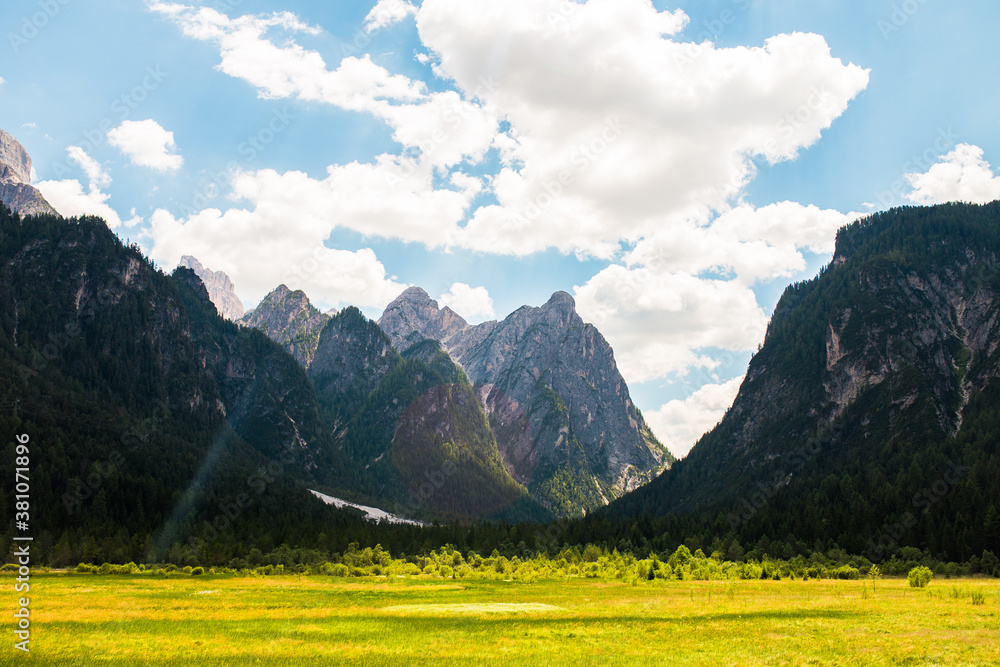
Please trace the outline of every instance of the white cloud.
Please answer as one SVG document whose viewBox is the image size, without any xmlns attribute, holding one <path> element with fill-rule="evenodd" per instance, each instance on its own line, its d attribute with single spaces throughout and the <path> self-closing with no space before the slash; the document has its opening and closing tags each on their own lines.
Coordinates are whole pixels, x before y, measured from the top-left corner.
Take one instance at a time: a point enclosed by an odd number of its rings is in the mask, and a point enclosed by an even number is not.
<svg viewBox="0 0 1000 667">
<path fill-rule="evenodd" d="M 286 209 L 276 203 L 255 210 L 231 209 L 224 212 L 214 209 L 207 209 L 185 220 L 178 220 L 164 210 L 157 210 L 152 217 L 150 233 L 153 243 L 149 255 L 164 266 L 175 266 L 182 255 L 191 254 L 217 269 L 226 271 L 251 303 L 258 301 L 280 283 L 306 291 L 315 302 L 327 307 L 339 304 L 352 304 L 364 307 L 382 308 L 407 287 L 388 278 L 384 267 L 369 248 L 351 252 L 326 247 L 324 243 L 330 232 L 329 224 L 311 215 L 285 215 Z"/>
<path fill-rule="evenodd" d="M 175 153 L 176 147 L 173 133 L 166 130 L 154 120 L 144 120 L 140 121 L 124 121 L 117 127 L 109 131 L 107 135 L 109 143 L 118 148 L 129 157 L 132 163 L 161 171 L 178 170 L 183 164 L 183 157 Z"/>
<path fill-rule="evenodd" d="M 459 243 L 479 251 L 526 255 L 548 248 L 605 258 L 614 257 L 622 240 L 634 242 L 669 224 L 707 217 L 712 210 L 724 210 L 754 175 L 753 158 L 777 162 L 794 158 L 801 149 L 811 146 L 868 83 L 868 71 L 835 58 L 820 35 L 796 33 L 772 37 L 759 47 L 718 48 L 709 43 L 696 46 L 672 38 L 688 19 L 682 12 L 658 12 L 648 0 L 591 0 L 584 4 L 545 0 L 425 0 L 416 18 L 420 36 L 435 56 L 437 72 L 471 95 L 486 77 L 497 82 L 479 95 L 484 105 L 503 114 L 512 126 L 504 141 L 507 166 L 492 182 L 499 204 L 477 210 Z"/>
<path fill-rule="evenodd" d="M 928 205 L 954 201 L 962 201 L 976 203 L 985 203 L 1000 199 L 1000 178 L 995 175 L 989 163 L 984 158 L 984 151 L 976 146 L 962 143 L 957 145 L 953 151 L 944 156 L 925 173 L 912 173 L 904 175 L 914 191 L 904 196 L 914 203 Z"/>
<path fill-rule="evenodd" d="M 393 25 L 416 13 L 418 8 L 405 0 L 379 0 L 366 17 L 365 22 L 366 31 L 373 31 Z"/>
<path fill-rule="evenodd" d="M 615 350 L 621 372 L 628 383 L 637 383 L 672 375 L 683 375 L 695 368 L 716 368 L 719 364 L 703 352 L 706 347 L 735 351 L 753 350 L 763 338 L 768 319 L 750 289 L 733 281 L 704 279 L 685 273 L 662 272 L 644 267 L 631 268 L 614 265 L 599 273 L 584 285 L 575 288 L 577 307 L 582 317 L 597 326 Z"/>
<path fill-rule="evenodd" d="M 60 181 L 40 181 L 36 186 L 48 202 L 62 215 L 68 217 L 91 215 L 102 217 L 111 229 L 120 227 L 122 222 L 119 216 L 107 203 L 110 195 L 97 191 L 92 191 L 85 192 L 80 182 L 76 180 L 64 180 Z"/>
<path fill-rule="evenodd" d="M 473 287 L 463 283 L 454 283 L 447 294 L 440 296 L 438 300 L 442 307 L 447 306 L 449 307 L 468 321 L 476 323 L 496 317 L 493 301 L 485 287 Z"/>
<path fill-rule="evenodd" d="M 270 31 L 280 29 L 290 33 L 317 33 L 320 29 L 307 26 L 290 13 L 230 18 L 212 9 L 153 2 L 149 9 L 169 17 L 190 37 L 215 43 L 220 49 L 221 62 L 216 69 L 230 76 L 243 80 L 257 88 L 259 96 L 268 99 L 293 99 L 330 104 L 346 110 L 370 113 L 388 124 L 393 130 L 393 140 L 421 154 L 420 161 L 436 166 L 450 167 L 467 157 L 474 162 L 480 160 L 490 146 L 497 127 L 495 115 L 451 91 L 429 93 L 425 84 L 402 75 L 394 75 L 374 63 L 368 55 L 344 57 L 336 69 L 331 70 L 320 53 L 305 49 L 290 38 L 277 45 L 267 37 Z"/>
<path fill-rule="evenodd" d="M 685 457 L 701 436 L 713 428 L 722 418 L 733 402 L 743 381 L 742 376 L 726 383 L 705 385 L 684 400 L 674 400 L 664 405 L 658 410 L 644 414 L 645 419 L 657 436 L 677 458 Z"/>
<path fill-rule="evenodd" d="M 2 84 L 6 83 L 5 79 L 2 77 L 0 77 L 0 85 L 4 85 Z"/>
<path fill-rule="evenodd" d="M 62 215 L 68 217 L 91 215 L 103 218 L 110 228 L 115 229 L 123 224 L 119 214 L 107 203 L 110 196 L 101 189 L 111 184 L 111 178 L 101 165 L 81 148 L 76 146 L 70 146 L 67 150 L 70 160 L 78 164 L 87 176 L 89 181 L 89 186 L 86 193 L 80 181 L 73 179 L 57 181 L 41 181 L 35 186 L 52 206 Z M 142 220 L 132 210 L 132 218 L 125 225 L 133 226 Z"/>
<path fill-rule="evenodd" d="M 200 214 L 153 230 L 155 246 L 166 254 L 185 252 L 168 234 L 196 243 L 219 219 L 236 224 L 251 239 L 289 233 L 310 248 L 321 244 L 335 227 L 440 248 L 459 246 L 490 254 L 526 255 L 552 249 L 616 262 L 576 290 L 580 313 L 600 327 L 615 348 L 626 380 L 634 382 L 718 367 L 710 350 L 751 351 L 762 340 L 767 318 L 750 288 L 755 283 L 798 275 L 807 266 L 803 252 L 831 252 L 837 229 L 855 216 L 787 201 L 756 209 L 740 199 L 755 174 L 755 160 L 788 161 L 813 144 L 868 84 L 869 71 L 834 57 L 823 36 L 799 33 L 776 35 L 758 46 L 727 48 L 686 43 L 678 35 L 689 19 L 683 12 L 657 11 L 650 0 L 590 0 L 584 4 L 553 0 L 424 0 L 415 17 L 428 63 L 458 90 L 430 92 L 424 83 L 387 71 L 358 50 L 331 68 L 321 54 L 296 44 L 297 36 L 320 32 L 288 13 L 230 18 L 209 8 L 153 3 L 150 8 L 175 22 L 190 37 L 216 44 L 220 55 L 219 71 L 253 85 L 261 97 L 323 103 L 370 115 L 388 124 L 401 155 L 381 155 L 372 162 L 330 166 L 326 178 L 265 170 L 240 176 L 233 191 L 246 208 Z M 388 25 L 414 12 L 411 3 L 382 1 L 368 14 L 371 25 Z M 364 290 L 372 304 L 382 298 L 385 277 L 379 264 Z M 496 151 L 502 167 L 481 177 L 468 175 L 490 150 Z M 275 250 L 278 263 L 294 262 L 299 251 L 293 245 Z M 494 196 L 497 204 L 471 209 L 481 192 Z"/>
<path fill-rule="evenodd" d="M 99 190 L 111 184 L 111 177 L 97 161 L 86 153 L 83 149 L 77 146 L 70 146 L 67 151 L 71 160 L 75 162 L 83 169 L 89 180 L 90 187 L 91 191 Z"/>
<path fill-rule="evenodd" d="M 616 264 L 597 274 L 582 287 L 576 287 L 578 308 L 582 316 L 599 327 L 616 352 L 624 378 L 631 383 L 685 374 L 695 368 L 716 368 L 716 362 L 704 351 L 713 347 L 735 352 L 753 351 L 763 339 L 768 318 L 749 287 L 757 283 L 798 275 L 808 266 L 802 252 L 832 253 L 837 229 L 855 220 L 857 214 L 844 214 L 788 201 L 760 208 L 742 204 L 704 224 L 682 221 L 662 228 L 642 240 Z"/>
</svg>

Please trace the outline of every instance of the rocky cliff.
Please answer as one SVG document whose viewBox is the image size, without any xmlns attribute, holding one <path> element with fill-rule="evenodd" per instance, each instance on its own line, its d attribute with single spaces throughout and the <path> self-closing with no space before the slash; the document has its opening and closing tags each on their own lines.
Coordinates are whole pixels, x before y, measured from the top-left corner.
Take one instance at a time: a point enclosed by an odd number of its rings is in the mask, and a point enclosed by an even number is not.
<svg viewBox="0 0 1000 667">
<path fill-rule="evenodd" d="M 611 348 L 596 328 L 581 321 L 571 296 L 559 291 L 541 308 L 522 307 L 503 321 L 471 326 L 448 309 L 441 309 L 419 288 L 409 288 L 388 307 L 378 323 L 393 340 L 404 346 L 426 339 L 438 340 L 463 368 L 475 387 L 488 416 L 507 469 L 544 505 L 558 515 L 573 515 L 598 507 L 653 478 L 674 459 L 654 437 L 630 399 L 628 389 L 617 368 Z"/>
<path fill-rule="evenodd" d="M 246 313 L 239 321 L 243 325 L 261 330 L 273 340 L 282 345 L 294 356 L 303 367 L 307 368 L 311 365 L 319 341 L 320 333 L 334 312 L 323 314 L 311 304 L 303 291 L 292 291 L 283 284 L 265 297 L 256 308 Z"/>
<path fill-rule="evenodd" d="M 244 316 L 244 307 L 242 302 L 236 294 L 235 287 L 227 274 L 221 271 L 213 271 L 203 266 L 196 258 L 189 256 L 183 256 L 180 261 L 179 266 L 190 269 L 200 278 L 204 285 L 212 302 L 221 316 L 228 320 L 235 321 Z"/>
<path fill-rule="evenodd" d="M 24 215 L 47 213 L 52 214 L 56 213 L 37 189 L 31 186 L 31 159 L 24 147 L 10 134 L 0 130 L 0 201 L 15 212 Z"/>
</svg>

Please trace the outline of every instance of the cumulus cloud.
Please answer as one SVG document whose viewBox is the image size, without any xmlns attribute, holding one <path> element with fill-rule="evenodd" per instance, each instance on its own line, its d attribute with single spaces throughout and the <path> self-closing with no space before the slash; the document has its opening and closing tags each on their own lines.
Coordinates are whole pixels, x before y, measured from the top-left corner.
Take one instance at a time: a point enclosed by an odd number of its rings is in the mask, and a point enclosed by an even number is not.
<svg viewBox="0 0 1000 667">
<path fill-rule="evenodd" d="M 657 436 L 677 458 L 684 458 L 700 438 L 720 421 L 733 402 L 743 381 L 742 376 L 725 383 L 705 385 L 685 399 L 671 401 L 655 411 L 644 414 L 645 419 Z"/>
<path fill-rule="evenodd" d="M 1000 177 L 996 176 L 990 164 L 984 158 L 984 151 L 977 146 L 963 143 L 956 146 L 954 150 L 944 156 L 925 173 L 911 173 L 904 176 L 914 190 L 904 196 L 909 200 L 918 204 L 928 205 L 954 201 L 962 201 L 976 203 L 985 203 L 1000 199 Z"/>
<path fill-rule="evenodd" d="M 368 31 L 373 31 L 393 25 L 418 12 L 417 7 L 405 0 L 379 0 L 365 18 L 365 26 Z"/>
<path fill-rule="evenodd" d="M 90 190 L 98 190 L 111 184 L 111 177 L 97 161 L 91 157 L 81 148 L 77 146 L 70 146 L 67 151 L 71 160 L 76 163 L 83 169 L 89 180 Z"/>
<path fill-rule="evenodd" d="M 297 44 L 297 36 L 320 31 L 288 13 L 230 17 L 210 8 L 154 2 L 150 9 L 175 22 L 187 36 L 218 46 L 219 71 L 253 85 L 261 98 L 318 102 L 370 115 L 386 123 L 402 150 L 362 163 L 330 166 L 326 178 L 265 170 L 240 176 L 233 189 L 241 208 L 196 215 L 154 229 L 156 248 L 175 253 L 168 232 L 194 241 L 219 220 L 237 223 L 253 235 L 283 234 L 288 219 L 301 241 L 316 247 L 336 228 L 440 248 L 458 246 L 485 253 L 523 256 L 551 249 L 609 260 L 611 265 L 576 289 L 579 312 L 599 326 L 613 345 L 627 380 L 634 382 L 718 367 L 711 350 L 751 351 L 762 340 L 767 318 L 750 288 L 757 283 L 794 276 L 806 268 L 805 252 L 831 252 L 837 229 L 855 216 L 788 201 L 757 208 L 740 201 L 760 159 L 771 164 L 795 158 L 819 138 L 868 84 L 869 71 L 836 58 L 821 35 L 798 33 L 777 35 L 756 46 L 727 48 L 685 42 L 680 33 L 689 20 L 683 11 L 658 11 L 649 0 L 590 0 L 584 4 L 554 0 L 426 0 L 418 7 L 402 0 L 380 0 L 367 17 L 372 30 L 414 13 L 427 64 L 456 90 L 430 91 L 424 83 L 386 70 L 359 51 L 330 66 L 321 54 Z M 385 278 L 378 265 L 365 293 L 382 296 Z M 490 174 L 476 168 L 491 150 L 500 163 Z M 481 194 L 494 202 L 474 208 Z"/>
<path fill-rule="evenodd" d="M 85 173 L 90 183 L 86 192 L 79 180 L 71 179 L 56 181 L 41 181 L 35 186 L 52 206 L 62 215 L 68 217 L 91 215 L 103 218 L 111 229 L 120 228 L 123 223 L 117 212 L 107 203 L 110 196 L 101 190 L 112 183 L 110 176 L 99 163 L 78 146 L 70 146 L 67 150 L 70 160 L 78 165 Z M 142 220 L 132 210 L 132 218 L 123 224 L 132 227 Z"/>
<path fill-rule="evenodd" d="M 166 130 L 154 120 L 143 120 L 141 121 L 125 121 L 108 132 L 107 136 L 110 144 L 120 149 L 135 165 L 148 167 L 160 171 L 178 170 L 183 164 L 183 157 L 175 153 L 176 147 L 173 133 Z"/>
<path fill-rule="evenodd" d="M 623 263 L 611 265 L 575 291 L 581 316 L 598 326 L 616 351 L 623 377 L 630 383 L 686 374 L 697 368 L 713 369 L 718 365 L 705 350 L 720 349 L 736 352 L 752 351 L 763 339 L 768 318 L 750 288 L 757 283 L 797 275 L 806 268 L 805 250 L 820 253 L 833 252 L 836 231 L 859 216 L 786 201 L 757 209 L 744 203 L 703 224 L 690 221 L 671 224 L 641 240 L 623 259 Z"/>
<path fill-rule="evenodd" d="M 438 298 L 440 305 L 449 307 L 468 321 L 475 323 L 496 318 L 493 301 L 485 287 L 473 287 L 463 283 L 454 283 L 448 292 Z"/>
<path fill-rule="evenodd" d="M 120 227 L 122 222 L 118 214 L 107 203 L 109 195 L 96 190 L 85 191 L 80 181 L 68 179 L 59 181 L 41 181 L 36 186 L 48 202 L 62 215 L 68 217 L 91 215 L 102 217 L 111 229 Z"/>
<path fill-rule="evenodd" d="M 280 283 L 306 291 L 314 301 L 325 306 L 345 304 L 382 308 L 407 286 L 388 278 L 385 268 L 370 248 L 352 252 L 327 247 L 324 243 L 332 231 L 327 215 L 337 215 L 338 205 L 345 213 L 363 216 L 354 206 L 358 201 L 336 201 L 335 191 L 327 189 L 326 182 L 313 181 L 298 173 L 282 175 L 270 171 L 237 176 L 235 192 L 255 202 L 255 206 L 225 210 L 207 209 L 185 219 L 177 219 L 165 210 L 157 210 L 152 217 L 149 235 L 152 239 L 151 256 L 165 266 L 175 265 L 183 254 L 192 254 L 213 267 L 227 272 L 250 302 L 258 301 Z M 300 196 L 310 201 L 304 206 L 296 199 Z"/>
<path fill-rule="evenodd" d="M 502 111 L 511 125 L 502 141 L 507 165 L 492 183 L 498 204 L 477 209 L 460 240 L 463 245 L 481 251 L 525 255 L 549 248 L 604 258 L 614 257 L 621 241 L 634 242 L 661 227 L 723 210 L 754 176 L 753 159 L 760 157 L 772 163 L 795 158 L 801 149 L 811 146 L 868 83 L 868 71 L 833 57 L 825 40 L 819 35 L 798 33 L 774 36 L 755 48 L 686 44 L 675 35 L 688 19 L 682 12 L 659 12 L 646 0 L 591 0 L 584 4 L 545 0 L 513 0 L 501 4 L 485 0 L 425 0 L 416 19 L 421 38 L 436 58 L 436 70 L 467 92 L 477 89 L 485 76 L 497 80 L 481 97 L 483 105 Z"/>
<path fill-rule="evenodd" d="M 344 57 L 335 69 L 330 69 L 320 53 L 303 48 L 292 37 L 297 33 L 316 34 L 320 30 L 301 22 L 294 14 L 249 15 L 231 18 L 213 9 L 153 2 L 149 9 L 170 18 L 190 37 L 214 43 L 219 47 L 221 60 L 217 70 L 255 86 L 260 97 L 268 99 L 293 99 L 330 104 L 346 110 L 369 113 L 387 123 L 393 130 L 393 139 L 419 154 L 421 162 L 440 167 L 450 167 L 467 158 L 474 162 L 481 160 L 490 146 L 498 124 L 494 115 L 479 105 L 467 101 L 454 91 L 428 92 L 425 84 L 388 71 L 372 61 L 369 55 Z M 291 36 L 278 45 L 267 36 L 274 30 L 282 30 Z"/>
<path fill-rule="evenodd" d="M 716 369 L 718 363 L 702 351 L 707 348 L 743 351 L 753 349 L 763 338 L 768 319 L 750 288 L 733 281 L 700 278 L 686 273 L 663 272 L 645 267 L 628 268 L 614 265 L 600 272 L 584 285 L 575 288 L 577 307 L 582 317 L 597 326 L 613 346 L 623 376 L 630 384 L 673 375 L 683 375 L 696 368 Z"/>
</svg>

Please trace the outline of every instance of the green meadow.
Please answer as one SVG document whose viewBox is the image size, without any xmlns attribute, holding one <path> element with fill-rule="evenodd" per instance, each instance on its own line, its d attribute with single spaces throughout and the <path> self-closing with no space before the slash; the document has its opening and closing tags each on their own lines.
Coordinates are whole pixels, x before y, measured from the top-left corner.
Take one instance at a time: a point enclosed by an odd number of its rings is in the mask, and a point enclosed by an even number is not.
<svg viewBox="0 0 1000 667">
<path fill-rule="evenodd" d="M 910 588 L 904 578 L 872 581 L 657 581 L 628 583 L 576 578 L 539 580 L 534 582 L 444 579 L 430 576 L 346 578 L 295 575 L 260 577 L 153 575 L 116 576 L 54 573 L 33 576 L 31 584 L 31 655 L 13 650 L 13 592 L 8 598 L 2 664 L 77 665 L 387 665 L 430 664 L 537 665 L 1000 665 L 1000 588 L 993 579 L 935 580 L 925 589 Z"/>
</svg>

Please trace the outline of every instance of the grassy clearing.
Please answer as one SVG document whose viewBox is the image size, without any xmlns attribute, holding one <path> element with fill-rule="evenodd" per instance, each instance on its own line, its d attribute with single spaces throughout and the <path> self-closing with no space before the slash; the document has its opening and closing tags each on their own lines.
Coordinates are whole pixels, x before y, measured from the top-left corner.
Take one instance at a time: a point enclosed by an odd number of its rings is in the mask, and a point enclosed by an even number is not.
<svg viewBox="0 0 1000 667">
<path fill-rule="evenodd" d="M 935 582 L 925 589 L 910 588 L 905 580 L 883 580 L 872 593 L 870 581 L 830 581 L 644 582 L 637 585 L 581 579 L 541 580 L 533 583 L 415 578 L 345 580 L 319 576 L 250 578 L 214 576 L 169 578 L 51 574 L 32 577 L 32 655 L 14 655 L 12 639 L 0 651 L 0 664 L 79 665 L 404 665 L 408 664 L 725 665 L 1000 665 L 1000 591 L 993 580 Z M 982 593 L 986 604 L 972 605 L 972 593 Z"/>
</svg>

